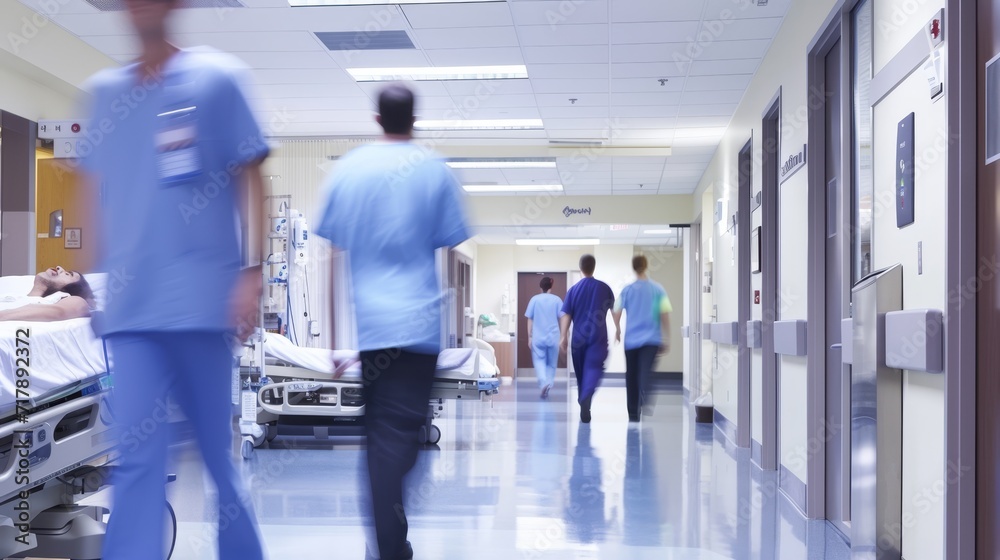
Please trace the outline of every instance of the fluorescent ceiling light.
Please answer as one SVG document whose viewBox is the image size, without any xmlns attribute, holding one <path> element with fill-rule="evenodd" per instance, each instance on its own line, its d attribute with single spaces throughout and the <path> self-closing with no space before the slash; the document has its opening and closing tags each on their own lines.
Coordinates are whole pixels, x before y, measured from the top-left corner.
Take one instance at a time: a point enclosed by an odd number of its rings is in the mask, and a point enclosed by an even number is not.
<svg viewBox="0 0 1000 560">
<path fill-rule="evenodd" d="M 554 169 L 558 166 L 555 161 L 531 161 L 503 160 L 491 161 L 487 160 L 475 161 L 472 160 L 468 161 L 450 161 L 446 164 L 454 169 L 529 169 L 549 168 Z"/>
<path fill-rule="evenodd" d="M 419 120 L 414 125 L 415 129 L 424 130 L 539 130 L 543 128 L 543 122 L 539 119 L 492 119 L 490 120 Z"/>
<path fill-rule="evenodd" d="M 288 0 L 291 7 L 318 6 L 347 6 L 370 5 L 395 5 L 418 4 L 434 4 L 457 3 L 490 2 L 495 2 L 499 0 Z"/>
<path fill-rule="evenodd" d="M 643 233 L 653 235 L 670 234 L 674 233 L 672 229 L 654 229 L 652 230 L 644 230 Z"/>
<path fill-rule="evenodd" d="M 470 193 L 485 193 L 508 192 L 562 192 L 563 186 L 558 184 L 548 185 L 494 185 L 464 185 L 464 189 Z"/>
<path fill-rule="evenodd" d="M 591 239 L 518 239 L 515 241 L 517 245 L 532 246 L 564 246 L 587 245 L 599 245 L 601 240 L 594 238 Z"/>
<path fill-rule="evenodd" d="M 398 81 L 404 80 L 415 81 L 452 80 L 483 80 L 524 79 L 528 78 L 527 68 L 523 65 L 513 65 L 511 66 L 473 66 L 451 67 L 409 67 L 387 68 L 350 68 L 346 70 L 357 82 Z"/>
</svg>

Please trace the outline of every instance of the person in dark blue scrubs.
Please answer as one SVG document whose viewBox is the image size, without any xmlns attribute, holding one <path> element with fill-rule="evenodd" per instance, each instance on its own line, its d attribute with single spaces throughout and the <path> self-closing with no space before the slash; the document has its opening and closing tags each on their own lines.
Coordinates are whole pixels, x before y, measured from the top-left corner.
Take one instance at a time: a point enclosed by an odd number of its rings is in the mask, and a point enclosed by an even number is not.
<svg viewBox="0 0 1000 560">
<path fill-rule="evenodd" d="M 240 209 L 263 198 L 263 183 L 259 167 L 269 150 L 240 87 L 237 59 L 216 52 L 180 50 L 168 42 L 166 21 L 181 0 L 126 0 L 128 14 L 142 50 L 136 63 L 103 71 L 90 80 L 90 120 L 79 146 L 99 230 L 101 271 L 107 272 L 119 288 L 109 294 L 103 319 L 94 321 L 95 332 L 108 339 L 113 361 L 117 421 L 121 430 L 121 462 L 112 479 L 114 500 L 102 556 L 104 560 L 156 560 L 163 557 L 166 467 L 170 434 L 168 409 L 175 403 L 194 427 L 203 460 L 215 484 L 219 502 L 219 557 L 223 560 L 258 560 L 264 556 L 248 495 L 233 464 L 230 393 L 233 356 L 226 338 L 235 331 L 244 338 L 255 323 L 262 286 L 261 271 L 241 271 Z M 265 232 L 262 218 L 253 226 L 243 219 L 251 231 Z"/>
<path fill-rule="evenodd" d="M 560 320 L 561 332 L 561 341 L 560 346 L 563 352 L 567 351 L 569 336 L 569 329 L 572 324 L 573 329 L 571 354 L 579 391 L 578 400 L 581 407 L 581 421 L 588 424 L 591 419 L 591 405 L 593 396 L 603 377 L 604 365 L 609 353 L 608 344 L 607 316 L 615 301 L 614 293 L 607 284 L 593 278 L 597 260 L 590 254 L 581 257 L 579 265 L 584 278 L 568 290 L 563 307 L 563 315 Z"/>
</svg>

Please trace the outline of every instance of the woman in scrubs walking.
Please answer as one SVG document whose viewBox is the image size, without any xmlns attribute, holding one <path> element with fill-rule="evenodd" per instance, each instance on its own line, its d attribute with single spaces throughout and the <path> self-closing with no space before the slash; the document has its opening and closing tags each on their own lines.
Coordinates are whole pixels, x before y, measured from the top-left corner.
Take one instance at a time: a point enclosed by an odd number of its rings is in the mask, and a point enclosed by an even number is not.
<svg viewBox="0 0 1000 560">
<path fill-rule="evenodd" d="M 554 281 L 549 277 L 545 277 L 539 282 L 542 293 L 535 296 L 530 300 L 526 312 L 528 337 L 531 350 L 533 363 L 541 392 L 541 398 L 546 399 L 554 383 L 559 353 L 559 343 L 560 333 L 559 320 L 562 314 L 561 310 L 563 303 L 559 297 L 550 293 Z"/>
</svg>

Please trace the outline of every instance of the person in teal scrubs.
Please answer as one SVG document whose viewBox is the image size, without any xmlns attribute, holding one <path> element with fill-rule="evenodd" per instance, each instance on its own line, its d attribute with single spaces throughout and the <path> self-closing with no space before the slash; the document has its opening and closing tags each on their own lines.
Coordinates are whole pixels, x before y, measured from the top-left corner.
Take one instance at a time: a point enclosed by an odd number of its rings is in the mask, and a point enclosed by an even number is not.
<svg viewBox="0 0 1000 560">
<path fill-rule="evenodd" d="M 541 398 L 546 399 L 554 383 L 559 353 L 559 345 L 560 331 L 559 320 L 562 315 L 561 309 L 564 302 L 557 296 L 550 293 L 554 281 L 549 277 L 543 277 L 539 283 L 543 293 L 533 296 L 529 302 L 525 315 L 528 321 L 527 328 L 533 363 L 541 392 Z"/>
<path fill-rule="evenodd" d="M 264 197 L 260 166 L 269 150 L 239 84 L 238 60 L 223 53 L 179 50 L 168 41 L 167 20 L 182 0 L 125 0 L 128 15 L 142 51 L 135 63 L 102 71 L 90 81 L 90 121 L 78 146 L 94 210 L 100 259 L 98 269 L 116 280 L 118 289 L 110 293 L 103 316 L 92 319 L 95 332 L 108 340 L 113 360 L 116 420 L 121 430 L 121 461 L 112 478 L 113 503 L 102 555 L 103 560 L 162 559 L 164 551 L 165 482 L 171 430 L 163 411 L 164 403 L 175 402 L 193 426 L 202 458 L 216 486 L 219 513 L 218 548 L 221 560 L 260 560 L 263 552 L 249 496 L 234 465 L 230 397 L 233 356 L 226 338 L 235 332 L 244 338 L 255 323 L 262 283 L 260 270 L 241 270 L 240 224 L 263 233 L 263 218 L 252 224 L 239 210 Z"/>
<path fill-rule="evenodd" d="M 663 286 L 647 278 L 648 259 L 640 254 L 632 259 L 632 266 L 637 275 L 637 280 L 624 288 L 615 303 L 613 314 L 616 330 L 616 340 L 621 342 L 621 317 L 624 312 L 627 316 L 627 328 L 625 334 L 627 408 L 630 421 L 639 422 L 642 408 L 650 403 L 646 396 L 650 376 L 657 356 L 669 352 L 669 315 L 672 311 L 671 303 Z"/>
</svg>

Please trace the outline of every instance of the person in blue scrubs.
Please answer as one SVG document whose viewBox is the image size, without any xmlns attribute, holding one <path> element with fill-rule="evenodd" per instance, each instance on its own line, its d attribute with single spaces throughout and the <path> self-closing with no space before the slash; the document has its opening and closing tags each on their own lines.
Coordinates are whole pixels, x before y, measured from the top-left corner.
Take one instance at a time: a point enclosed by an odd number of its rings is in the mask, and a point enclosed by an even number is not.
<svg viewBox="0 0 1000 560">
<path fill-rule="evenodd" d="M 550 293 L 554 281 L 549 277 L 543 277 L 540 282 L 541 293 L 532 297 L 528 304 L 526 312 L 528 337 L 531 350 L 533 363 L 541 392 L 541 398 L 546 399 L 554 383 L 559 353 L 559 342 L 560 334 L 559 319 L 562 314 L 563 301 L 557 296 Z"/>
<path fill-rule="evenodd" d="M 632 266 L 638 279 L 624 288 L 615 304 L 613 315 L 616 329 L 616 341 L 621 341 L 621 317 L 624 312 L 627 317 L 627 328 L 625 334 L 627 408 L 630 421 L 639 422 L 643 407 L 650 404 L 645 394 L 656 357 L 669 351 L 669 315 L 672 311 L 672 306 L 664 288 L 647 277 L 648 259 L 640 254 L 632 259 Z"/>
<path fill-rule="evenodd" d="M 607 284 L 593 278 L 597 260 L 590 254 L 582 256 L 578 266 L 585 277 L 568 290 L 563 307 L 563 315 L 560 320 L 561 332 L 560 346 L 563 353 L 567 351 L 570 325 L 573 327 L 571 354 L 579 391 L 578 400 L 581 407 L 580 417 L 583 423 L 589 423 L 591 419 L 591 409 L 592 399 L 603 377 L 604 364 L 609 354 L 607 326 L 607 316 L 615 301 L 614 293 Z"/>
<path fill-rule="evenodd" d="M 440 248 L 454 247 L 469 238 L 462 188 L 441 158 L 412 142 L 415 96 L 407 87 L 393 83 L 379 92 L 377 121 L 386 133 L 381 141 L 355 149 L 339 160 L 325 187 L 325 204 L 316 233 L 346 253 L 349 265 L 362 372 L 367 440 L 367 466 L 378 553 L 382 560 L 412 559 L 403 497 L 404 478 L 417 460 L 420 429 L 425 423 L 442 335 L 442 299 L 435 253 Z"/>
<path fill-rule="evenodd" d="M 221 560 L 254 560 L 264 558 L 252 506 L 233 462 L 230 394 L 233 357 L 227 338 L 235 331 L 245 338 L 255 322 L 261 293 L 260 269 L 241 272 L 240 211 L 249 200 L 262 200 L 263 183 L 259 167 L 269 150 L 238 84 L 235 59 L 219 53 L 181 51 L 168 42 L 166 21 L 181 0 L 126 0 L 128 14 L 142 48 L 136 63 L 102 71 L 91 80 L 90 120 L 79 147 L 99 226 L 100 270 L 107 272 L 116 289 L 110 290 L 104 314 L 93 318 L 94 331 L 108 340 L 113 360 L 116 419 L 121 430 L 121 461 L 112 478 L 113 504 L 102 555 L 103 560 L 160 559 L 164 553 L 164 522 L 170 411 L 178 407 L 192 424 L 205 465 L 215 484 L 219 504 L 218 549 Z M 256 224 L 256 232 L 266 232 L 262 218 Z"/>
</svg>

